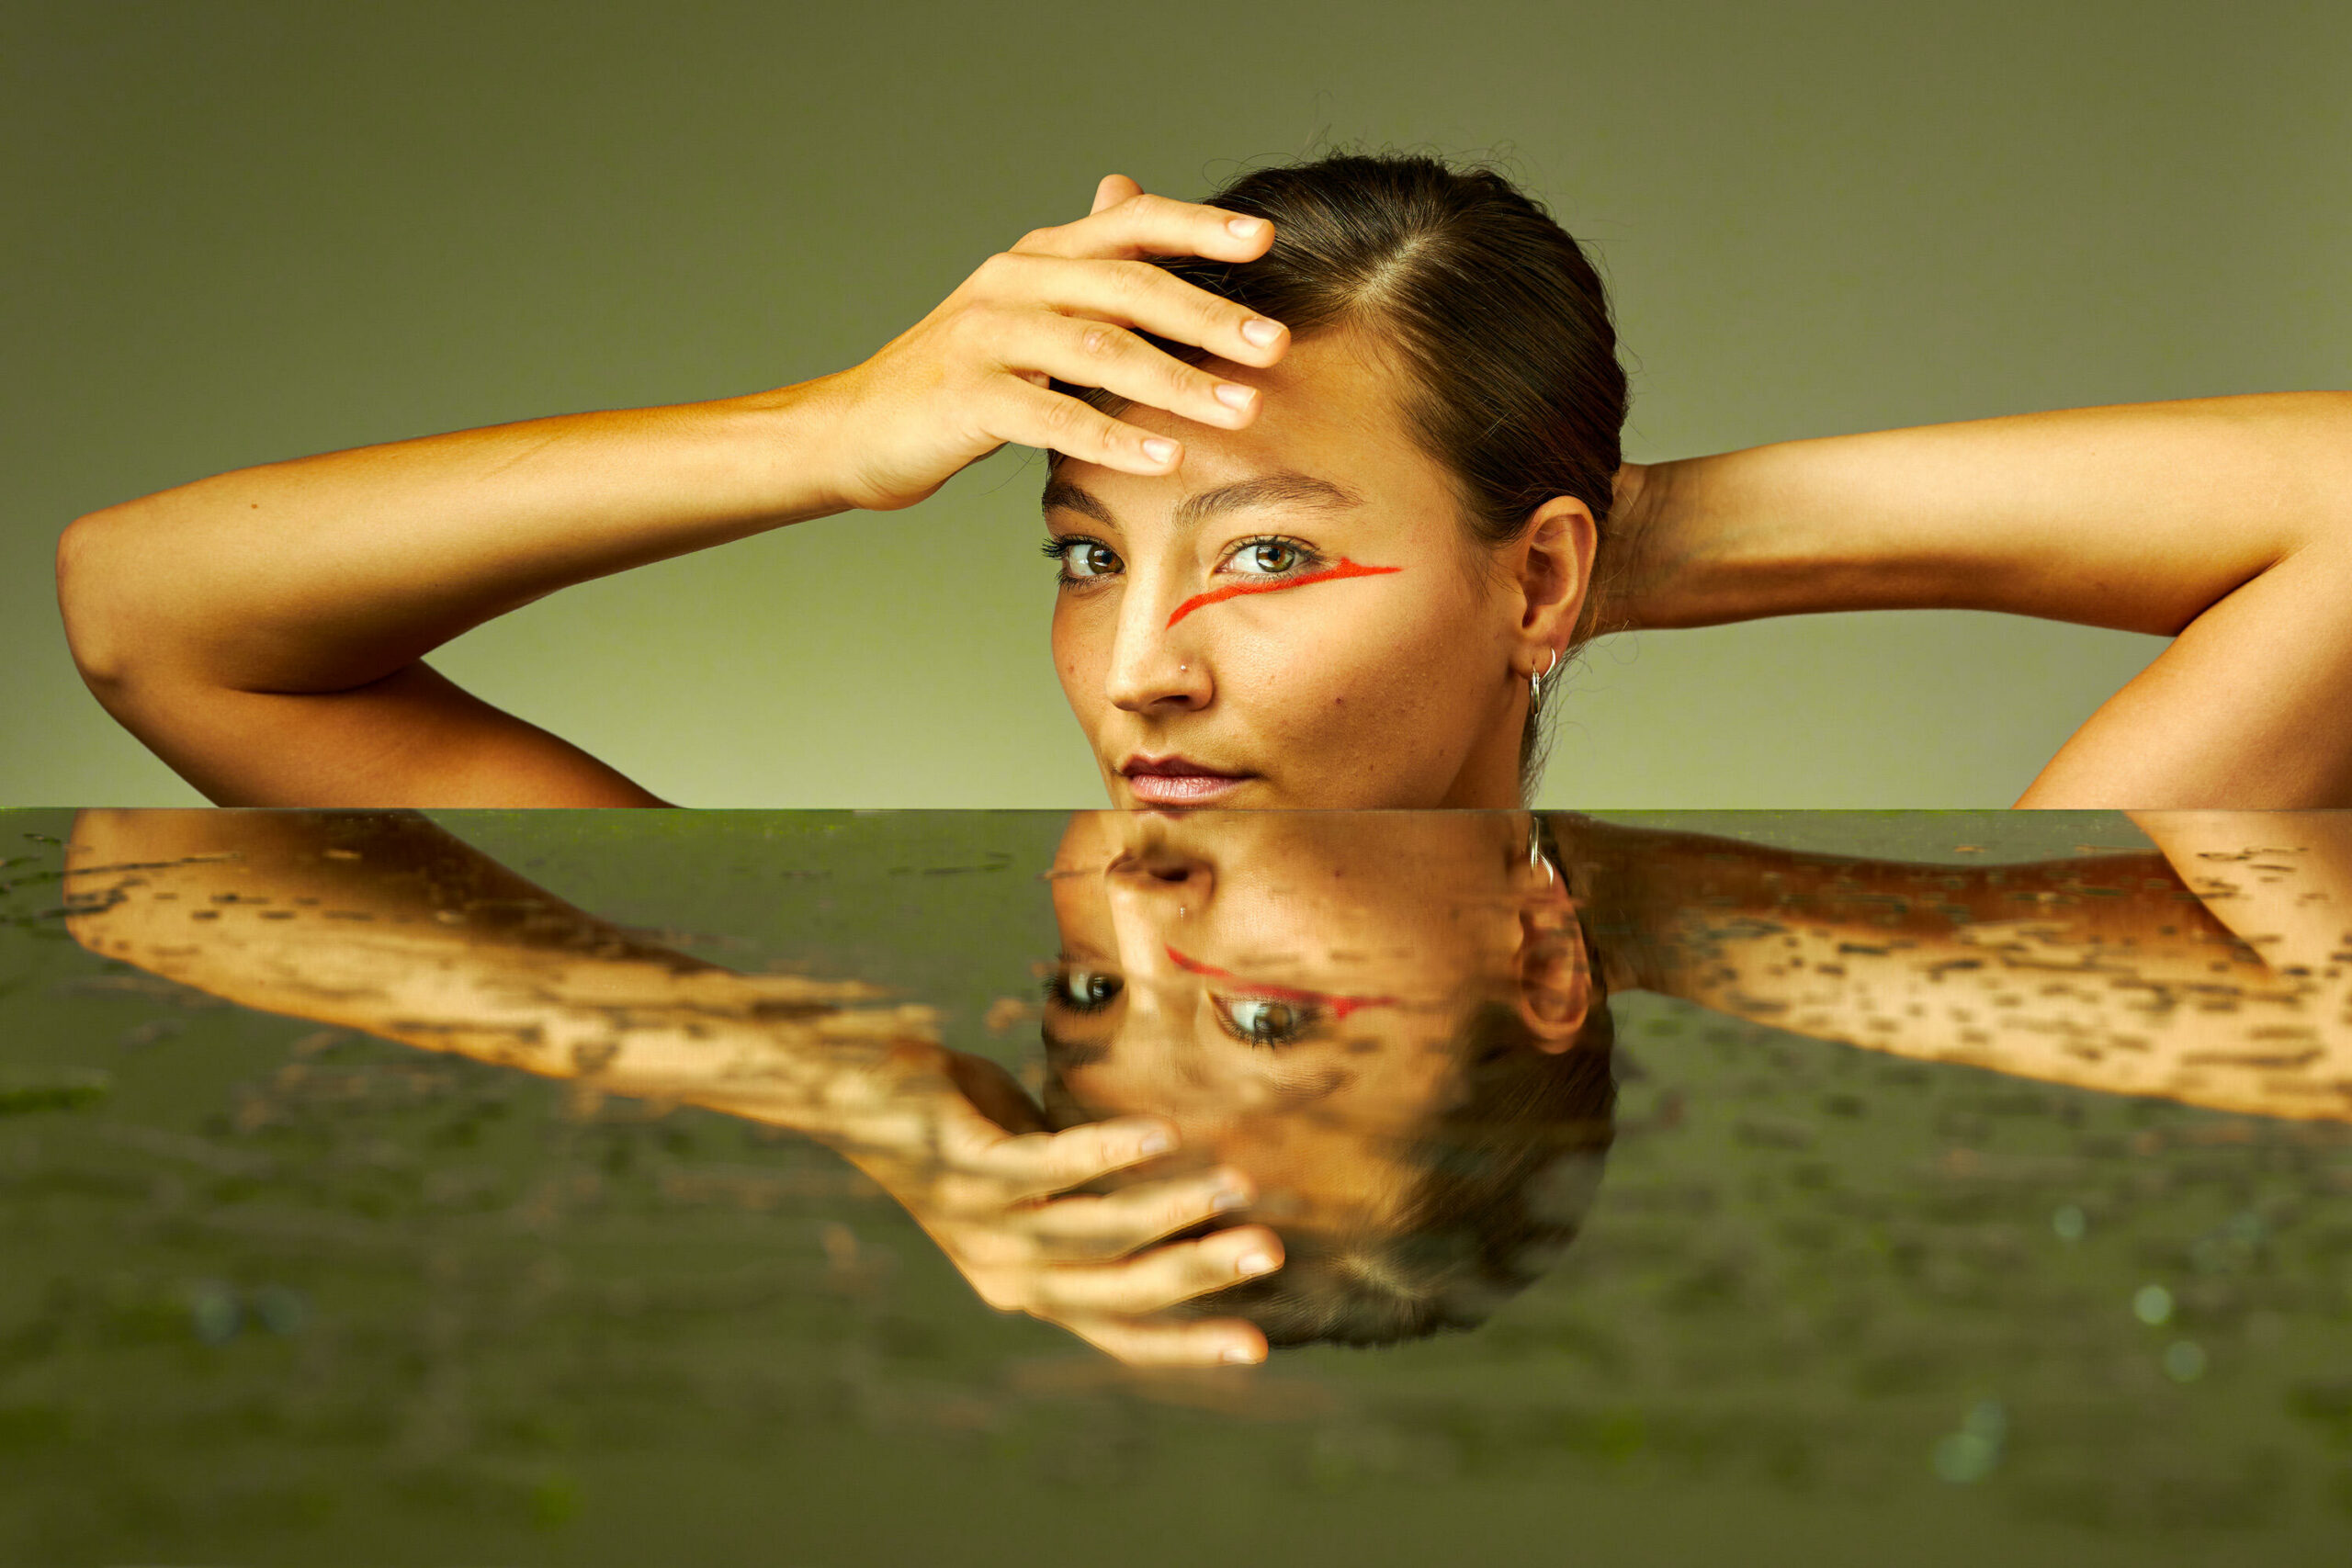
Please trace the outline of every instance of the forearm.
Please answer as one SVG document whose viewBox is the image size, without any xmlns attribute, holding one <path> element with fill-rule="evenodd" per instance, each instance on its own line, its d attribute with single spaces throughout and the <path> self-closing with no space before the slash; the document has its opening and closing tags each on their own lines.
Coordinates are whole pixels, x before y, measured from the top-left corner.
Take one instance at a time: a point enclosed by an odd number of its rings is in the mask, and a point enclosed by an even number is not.
<svg viewBox="0 0 2352 1568">
<path fill-rule="evenodd" d="M 1868 609 L 1951 608 L 1994 610 L 2168 636 L 2279 561 L 2315 544 L 2352 545 L 2352 392 L 2272 394 L 2064 411 L 1789 443 L 1651 466 L 1621 529 L 1605 630 L 1703 626 L 1776 615 Z"/>
<path fill-rule="evenodd" d="M 830 378 L 749 397 L 672 407 L 573 414 L 309 457 L 223 474 L 90 514 L 75 523 L 60 547 L 60 594 L 77 661 L 96 686 L 154 679 L 285 694 L 345 691 L 385 677 L 472 626 L 565 586 L 843 509 L 837 482 L 837 401 Z"/>
<path fill-rule="evenodd" d="M 873 1004 L 876 993 L 858 983 L 739 974 L 644 941 L 537 887 L 419 818 L 311 813 L 86 811 L 76 818 L 68 862 L 69 931 L 85 948 L 248 1007 L 366 1032 L 423 1048 L 581 1083 L 597 1092 L 695 1104 L 824 1135 L 868 1114 L 876 1065 L 907 1047 L 928 1053 L 936 1030 L 928 1009 Z"/>
<path fill-rule="evenodd" d="M 1798 854 L 1718 840 L 1569 822 L 1571 875 L 1614 989 L 1645 988 L 1754 1021 L 1905 1057 L 1954 1061 L 2028 1077 L 2269 1115 L 2342 1118 L 2347 1111 L 2342 980 L 2304 963 L 2328 942 L 2317 919 L 2299 942 L 2296 916 L 2321 900 L 2340 912 L 2336 860 L 2301 851 L 2232 851 L 2235 878 L 2226 886 L 2201 873 L 2193 892 L 2158 853 L 1986 867 L 1892 863 Z M 2245 902 L 2243 942 L 2203 905 L 2208 897 Z M 2230 838 L 2192 821 L 2183 831 L 2206 845 Z"/>
</svg>

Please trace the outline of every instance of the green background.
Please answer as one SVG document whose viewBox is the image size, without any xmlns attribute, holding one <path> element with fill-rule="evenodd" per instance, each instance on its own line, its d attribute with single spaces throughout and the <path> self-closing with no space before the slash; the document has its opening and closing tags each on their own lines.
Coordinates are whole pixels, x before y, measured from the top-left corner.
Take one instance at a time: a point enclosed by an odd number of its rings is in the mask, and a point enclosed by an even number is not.
<svg viewBox="0 0 2352 1568">
<path fill-rule="evenodd" d="M 1613 286 L 1636 392 L 1628 456 L 1648 459 L 1801 436 L 2063 406 L 2343 384 L 2352 329 L 2352 8 L 2337 4 L 1583 4 L 1075 6 L 15 4 L 0 9 L 1 344 L 0 803 L 172 803 L 196 797 L 89 701 L 62 646 L 49 564 L 56 533 L 76 514 L 208 473 L 332 448 L 564 411 L 702 399 L 791 382 L 862 359 L 1028 227 L 1080 216 L 1102 172 L 1197 196 L 1238 168 L 1355 141 L 1497 156 L 1598 254 Z M 582 744 L 670 798 L 700 805 L 1046 806 L 1097 802 L 1101 787 L 1045 658 L 1049 572 L 1033 551 L 1038 456 L 1004 452 L 908 513 L 837 517 L 573 590 L 468 636 L 435 660 L 473 690 Z M 2150 637 L 1955 614 L 1806 618 L 1604 645 L 1576 677 L 1544 800 L 1591 807 L 2007 805 L 2080 719 L 2161 646 Z"/>
</svg>

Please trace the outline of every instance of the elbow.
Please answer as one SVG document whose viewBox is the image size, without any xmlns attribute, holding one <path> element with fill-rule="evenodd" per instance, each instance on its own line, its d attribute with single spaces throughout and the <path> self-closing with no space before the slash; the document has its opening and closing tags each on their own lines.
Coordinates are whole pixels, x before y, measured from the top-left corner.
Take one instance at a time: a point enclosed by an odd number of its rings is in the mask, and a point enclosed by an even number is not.
<svg viewBox="0 0 2352 1568">
<path fill-rule="evenodd" d="M 110 512 L 96 512 L 74 520 L 60 536 L 55 558 L 57 598 L 69 650 L 85 683 L 106 706 L 126 689 L 131 676 L 135 648 L 126 629 L 137 623 L 136 610 L 129 602 L 127 577 L 117 538 L 121 524 Z"/>
</svg>

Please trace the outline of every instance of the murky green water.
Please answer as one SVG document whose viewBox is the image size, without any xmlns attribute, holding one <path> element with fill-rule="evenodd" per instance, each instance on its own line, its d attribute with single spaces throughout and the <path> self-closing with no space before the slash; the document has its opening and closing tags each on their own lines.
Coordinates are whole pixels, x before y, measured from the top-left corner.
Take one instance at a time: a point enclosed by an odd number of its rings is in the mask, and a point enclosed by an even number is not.
<svg viewBox="0 0 2352 1568">
<path fill-rule="evenodd" d="M 1974 884 L 1930 897 L 1838 873 L 1838 897 L 1886 901 L 1886 942 L 1835 933 L 1840 983 L 1890 942 L 1923 965 L 1976 964 L 1922 921 L 1941 920 L 2010 976 L 1998 1040 L 2054 1041 L 2060 1080 L 1973 1065 L 1899 991 L 1853 1003 L 1855 1044 L 1795 1032 L 1810 1003 L 1774 1000 L 1749 963 L 1728 1011 L 1644 989 L 1612 994 L 1613 1143 L 1572 1241 L 1476 1328 L 1376 1348 L 1311 1344 L 1251 1367 L 1130 1368 L 1052 1325 L 989 1310 L 899 1202 L 831 1148 L 768 1120 L 641 1100 L 332 1021 L 232 1004 L 157 968 L 211 962 L 243 931 L 245 971 L 314 992 L 328 1015 L 382 981 L 333 971 L 335 901 L 188 893 L 165 959 L 101 957 L 67 930 L 66 811 L 0 816 L 0 1562 L 467 1563 L 1337 1562 L 2329 1562 L 2352 1545 L 2352 1136 L 2335 970 L 2268 960 L 2302 1010 L 2223 974 L 2175 977 L 2156 1013 L 2241 1018 L 2245 1043 L 2180 1047 L 2196 1094 L 2130 1092 L 2133 1033 L 2065 1013 L 2072 987 L 2158 983 L 2048 958 L 2081 934 L 2032 929 L 2003 948 Z M 1069 823 L 1061 814 L 442 813 L 433 818 L 482 856 L 639 942 L 745 975 L 854 979 L 934 1010 L 943 1039 L 1040 1088 L 1039 977 L 1069 973 Z M 1726 846 L 1681 845 L 1680 917 L 1756 921 L 1713 877 L 1794 875 L 1736 845 L 1905 863 L 1906 886 L 2051 862 L 2123 866 L 2094 888 L 2046 872 L 1998 885 L 2045 922 L 2152 898 L 2201 915 L 2132 822 L 2102 815 L 1874 814 L 1617 818 L 1623 829 L 1722 835 Z M 1260 958 L 1291 964 L 1255 1005 L 1295 1004 L 1316 900 L 1401 829 L 1364 818 L 1289 854 L 1269 908 L 1300 909 L 1301 929 L 1259 934 Z M 2209 846 L 2169 852 L 2286 879 L 2278 919 L 2347 926 L 2305 818 L 2225 825 L 2241 860 Z M 416 972 L 480 952 L 495 901 L 401 884 L 451 918 L 414 925 Z M 1258 869 L 1243 853 L 1217 862 L 1218 898 L 1235 898 Z M 565 985 L 610 956 L 572 944 Z"/>
</svg>

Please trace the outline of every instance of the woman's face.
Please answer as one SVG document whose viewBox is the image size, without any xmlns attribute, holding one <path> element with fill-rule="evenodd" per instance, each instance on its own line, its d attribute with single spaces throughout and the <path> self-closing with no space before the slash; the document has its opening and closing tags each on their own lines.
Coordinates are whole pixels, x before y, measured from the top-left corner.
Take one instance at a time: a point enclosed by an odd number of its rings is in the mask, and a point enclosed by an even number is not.
<svg viewBox="0 0 2352 1568">
<path fill-rule="evenodd" d="M 1246 430 L 1222 431 L 1137 405 L 1124 419 L 1183 443 L 1183 462 L 1170 476 L 1138 477 L 1071 459 L 1061 463 L 1044 496 L 1048 533 L 1060 543 L 1062 578 L 1053 626 L 1054 657 L 1066 694 L 1089 736 L 1114 805 L 1272 807 L 1510 807 L 1518 804 L 1518 739 L 1526 683 L 1515 671 L 1521 596 L 1464 531 L 1446 473 L 1411 441 L 1390 391 L 1390 373 L 1345 332 L 1302 340 L 1272 369 L 1209 360 L 1211 373 L 1260 389 L 1260 414 Z"/>
<path fill-rule="evenodd" d="M 1531 912 L 1555 941 L 1567 906 L 1555 878 L 1525 868 L 1517 814 L 1428 814 L 1371 819 L 1333 813 L 1089 815 L 1074 819 L 1057 858 L 1053 897 L 1064 947 L 1047 992 L 1046 1030 L 1062 1089 L 1088 1118 L 1148 1111 L 1176 1122 L 1185 1161 L 1216 1160 L 1249 1172 L 1261 1190 L 1260 1218 L 1332 1228 L 1375 1221 L 1408 1189 L 1414 1173 L 1398 1159 L 1462 1091 L 1454 1039 L 1461 1021 L 1479 1002 L 1521 1000 Z M 1581 1020 L 1563 1018 L 1564 1040 Z"/>
</svg>

